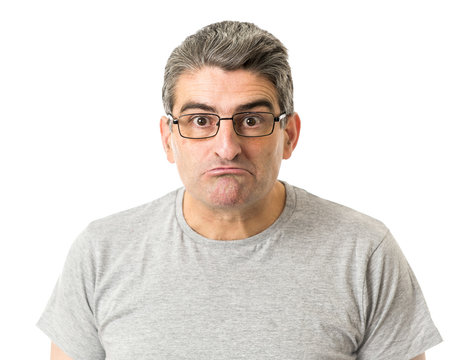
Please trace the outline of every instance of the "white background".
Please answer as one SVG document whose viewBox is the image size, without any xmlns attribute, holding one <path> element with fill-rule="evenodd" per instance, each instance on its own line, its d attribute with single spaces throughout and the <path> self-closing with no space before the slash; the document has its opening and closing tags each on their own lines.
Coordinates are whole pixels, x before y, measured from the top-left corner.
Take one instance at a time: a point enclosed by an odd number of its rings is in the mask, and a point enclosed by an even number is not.
<svg viewBox="0 0 467 360">
<path fill-rule="evenodd" d="M 174 166 L 166 162 L 159 137 L 159 119 L 163 112 L 160 97 L 164 65 L 171 51 L 188 35 L 209 23 L 227 19 L 252 21 L 276 35 L 288 47 L 295 85 L 295 106 L 303 122 L 300 142 L 292 158 L 283 164 L 280 178 L 320 196 L 354 208 L 384 221 L 394 234 L 416 274 L 444 342 L 426 353 L 429 359 L 465 358 L 466 317 L 466 206 L 467 36 L 467 13 L 464 1 L 309 1 L 215 1 L 32 1 L 6 0 L 0 4 L 0 128 L 1 184 L 0 271 L 2 290 L 0 359 L 48 359 L 50 342 L 35 325 L 53 289 L 72 241 L 91 220 L 150 201 L 181 185 Z"/>
</svg>

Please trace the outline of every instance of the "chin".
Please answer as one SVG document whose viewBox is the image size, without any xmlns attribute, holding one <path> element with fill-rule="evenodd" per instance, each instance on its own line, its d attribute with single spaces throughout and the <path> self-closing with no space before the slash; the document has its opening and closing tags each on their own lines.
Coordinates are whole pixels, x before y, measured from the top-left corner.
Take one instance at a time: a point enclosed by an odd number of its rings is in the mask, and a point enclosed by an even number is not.
<svg viewBox="0 0 467 360">
<path fill-rule="evenodd" d="M 241 207 L 249 202 L 252 196 L 251 192 L 252 184 L 238 179 L 234 176 L 228 176 L 217 179 L 215 183 L 210 186 L 208 190 L 207 198 L 212 207 L 223 208 Z"/>
<path fill-rule="evenodd" d="M 210 201 L 214 206 L 223 207 L 231 207 L 237 205 L 242 205 L 245 201 L 245 187 L 241 184 L 235 181 L 219 181 L 216 185 L 209 193 L 209 197 Z"/>
</svg>

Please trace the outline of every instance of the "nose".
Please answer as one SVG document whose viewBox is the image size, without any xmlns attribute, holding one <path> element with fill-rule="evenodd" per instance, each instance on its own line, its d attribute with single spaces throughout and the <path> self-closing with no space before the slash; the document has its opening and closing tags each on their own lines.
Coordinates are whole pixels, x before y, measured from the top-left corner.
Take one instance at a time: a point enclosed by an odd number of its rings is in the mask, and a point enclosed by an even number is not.
<svg viewBox="0 0 467 360">
<path fill-rule="evenodd" d="M 235 159 L 241 152 L 241 140 L 239 136 L 234 132 L 233 124 L 231 119 L 224 119 L 220 120 L 219 129 L 217 135 L 212 139 L 215 141 L 214 148 L 215 153 L 221 158 L 225 160 L 231 161 Z"/>
</svg>

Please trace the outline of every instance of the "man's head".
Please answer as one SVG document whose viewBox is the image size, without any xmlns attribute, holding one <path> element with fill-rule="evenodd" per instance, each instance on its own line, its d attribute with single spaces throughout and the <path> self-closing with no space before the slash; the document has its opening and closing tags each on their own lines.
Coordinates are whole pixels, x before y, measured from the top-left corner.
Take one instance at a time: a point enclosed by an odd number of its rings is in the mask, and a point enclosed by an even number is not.
<svg viewBox="0 0 467 360">
<path fill-rule="evenodd" d="M 275 86 L 281 112 L 288 114 L 293 114 L 293 85 L 290 67 L 288 63 L 287 51 L 283 44 L 273 35 L 251 23 L 229 21 L 219 22 L 205 27 L 193 35 L 186 38 L 184 42 L 173 51 L 169 58 L 165 69 L 164 82 L 162 94 L 164 107 L 167 114 L 172 112 L 175 99 L 175 86 L 181 74 L 195 71 L 207 66 L 217 67 L 229 71 L 242 69 L 250 71 L 266 78 Z"/>
<path fill-rule="evenodd" d="M 183 44 L 174 50 L 168 61 L 164 86 L 164 105 L 169 116 L 161 118 L 161 131 L 163 144 L 170 162 L 176 163 L 188 197 L 212 209 L 245 209 L 261 202 L 267 202 L 273 188 L 277 189 L 277 177 L 282 159 L 288 159 L 296 145 L 300 128 L 300 121 L 297 114 L 293 113 L 292 84 L 286 51 L 282 44 L 268 33 L 251 24 L 224 22 L 206 27 L 196 34 L 187 38 Z M 263 121 L 269 125 L 261 128 Z M 259 113 L 268 115 L 257 117 Z"/>
</svg>

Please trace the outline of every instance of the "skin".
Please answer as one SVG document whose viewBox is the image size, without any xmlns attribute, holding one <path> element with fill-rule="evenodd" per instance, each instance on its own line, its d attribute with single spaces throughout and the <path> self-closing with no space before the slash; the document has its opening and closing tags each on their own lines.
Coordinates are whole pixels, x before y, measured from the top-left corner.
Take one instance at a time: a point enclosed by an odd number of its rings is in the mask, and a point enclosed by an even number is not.
<svg viewBox="0 0 467 360">
<path fill-rule="evenodd" d="M 56 344 L 52 343 L 51 346 L 51 355 L 50 359 L 53 360 L 72 360 L 72 358 L 67 356 Z"/>
<path fill-rule="evenodd" d="M 418 355 L 417 357 L 412 359 L 413 360 L 426 360 L 425 353 Z"/>
<path fill-rule="evenodd" d="M 183 205 L 184 215 L 188 223 L 195 231 L 208 238 L 219 240 L 233 240 L 245 238 L 257 234 L 272 224 L 281 213 L 285 202 L 285 189 L 277 179 L 282 159 L 289 159 L 298 141 L 300 129 L 300 120 L 296 113 L 289 116 L 287 126 L 282 130 L 277 123 L 271 136 L 256 138 L 239 137 L 234 131 L 230 120 L 222 121 L 218 134 L 211 139 L 186 139 L 180 136 L 176 124 L 171 133 L 166 117 L 162 117 L 160 125 L 163 145 L 169 162 L 175 163 L 186 190 Z M 174 109 L 172 113 L 175 118 L 183 113 L 214 112 L 223 117 L 231 117 L 236 111 L 268 111 L 278 116 L 280 112 L 275 88 L 270 81 L 249 71 L 243 70 L 227 71 L 214 67 L 206 67 L 194 72 L 182 74 L 176 84 Z M 270 106 L 262 105 L 245 108 L 246 105 L 257 101 L 269 102 Z M 187 104 L 201 104 L 186 109 Z"/>
</svg>

